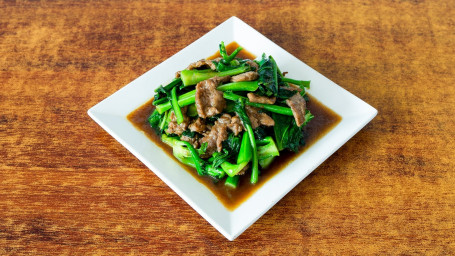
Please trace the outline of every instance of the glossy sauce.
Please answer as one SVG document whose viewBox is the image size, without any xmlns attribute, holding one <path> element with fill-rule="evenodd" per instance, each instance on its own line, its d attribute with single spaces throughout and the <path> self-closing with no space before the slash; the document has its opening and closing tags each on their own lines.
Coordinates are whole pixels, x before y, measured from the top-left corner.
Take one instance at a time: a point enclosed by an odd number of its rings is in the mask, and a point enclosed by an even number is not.
<svg viewBox="0 0 455 256">
<path fill-rule="evenodd" d="M 294 153 L 286 150 L 281 152 L 279 157 L 276 157 L 272 164 L 266 170 L 261 170 L 258 183 L 252 186 L 249 181 L 250 177 L 249 172 L 241 176 L 237 189 L 233 189 L 229 188 L 224 185 L 224 179 L 216 184 L 211 178 L 204 176 L 199 176 L 194 168 L 182 164 L 173 156 L 171 147 L 162 142 L 160 138 L 150 126 L 147 120 L 155 108 L 152 104 L 153 99 L 137 109 L 128 115 L 128 120 L 134 124 L 138 129 L 143 131 L 152 141 L 178 163 L 194 177 L 212 191 L 227 209 L 231 210 L 235 209 L 267 181 L 287 166 L 291 162 L 302 154 L 308 148 L 332 129 L 341 121 L 341 117 L 333 111 L 321 103 L 309 94 L 310 101 L 307 103 L 307 107 L 315 117 L 307 125 L 305 131 L 307 135 L 306 140 L 306 145 L 302 147 L 298 153 Z M 255 56 L 243 49 L 237 56 L 243 58 L 255 59 Z M 239 46 L 234 42 L 226 46 L 228 54 Z M 219 57 L 219 53 L 210 57 L 209 59 Z"/>
</svg>

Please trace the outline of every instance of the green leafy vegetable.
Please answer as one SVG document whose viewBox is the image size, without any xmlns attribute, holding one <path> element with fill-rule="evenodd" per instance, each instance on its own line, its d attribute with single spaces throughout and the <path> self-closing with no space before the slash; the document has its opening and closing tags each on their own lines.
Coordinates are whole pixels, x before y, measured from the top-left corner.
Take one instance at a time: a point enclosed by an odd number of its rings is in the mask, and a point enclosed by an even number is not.
<svg viewBox="0 0 455 256">
<path fill-rule="evenodd" d="M 156 110 L 154 110 L 150 116 L 149 115 L 148 121 L 152 128 L 154 128 L 156 130 L 160 130 L 159 123 L 160 125 L 161 119 L 163 115 L 161 114 Z"/>
<path fill-rule="evenodd" d="M 158 87 L 155 91 L 156 94 L 155 94 L 154 98 L 153 105 L 158 105 L 166 102 L 169 101 L 170 97 L 170 93 L 173 88 L 181 84 L 182 82 L 180 78 L 176 78 L 167 85 L 163 87 L 163 86 Z"/>
<path fill-rule="evenodd" d="M 274 113 L 271 115 L 275 122 L 274 131 L 276 142 L 279 151 L 285 149 L 289 149 L 295 152 L 298 152 L 300 146 L 304 144 L 303 137 L 303 133 L 300 127 L 296 125 L 294 118 Z"/>
<path fill-rule="evenodd" d="M 259 77 L 259 89 L 262 94 L 266 96 L 277 96 L 278 92 L 278 80 L 277 67 L 276 63 L 272 57 L 267 58 L 264 53 L 260 62 L 259 63 L 259 67 L 258 71 Z"/>
<path fill-rule="evenodd" d="M 202 176 L 210 176 L 215 183 L 225 178 L 225 187 L 237 189 L 239 182 L 239 175 L 251 170 L 250 183 L 254 184 L 258 182 L 260 168 L 268 168 L 282 150 L 289 150 L 297 152 L 304 143 L 304 134 L 302 129 L 314 116 L 307 109 L 305 113 L 305 121 L 301 127 L 297 127 L 292 110 L 285 102 L 299 91 L 304 98 L 308 100 L 305 90 L 309 88 L 310 81 L 297 80 L 285 77 L 279 68 L 274 58 L 263 54 L 260 61 L 253 61 L 246 59 L 242 59 L 235 57 L 243 49 L 239 47 L 229 55 L 223 41 L 219 46 L 221 58 L 212 61 L 216 68 L 209 63 L 213 69 L 203 69 L 181 70 L 179 78 L 173 79 L 170 83 L 155 90 L 154 100 L 152 104 L 157 106 L 147 120 L 150 125 L 161 137 L 162 141 L 171 147 L 174 156 L 181 162 L 196 169 L 197 173 Z M 200 106 L 196 106 L 196 84 L 212 77 L 232 76 L 244 73 L 251 70 L 258 71 L 259 79 L 251 81 L 232 82 L 218 85 L 217 90 L 223 92 L 223 96 L 226 100 L 226 105 L 221 113 L 197 120 Z M 246 112 L 245 105 L 258 108 L 264 113 L 271 115 L 275 123 L 273 127 L 261 125 L 253 129 L 251 120 Z M 277 97 L 276 102 L 272 104 L 252 102 L 245 96 L 249 93 L 253 93 L 258 96 Z M 216 138 L 208 137 L 212 132 L 213 126 L 221 124 L 223 128 Z M 234 115 L 238 116 L 245 131 L 236 136 L 232 131 L 237 131 L 238 120 L 234 121 Z M 167 129 L 176 122 L 182 130 Z M 202 137 L 210 139 L 196 148 L 192 145 L 200 144 Z M 232 123 L 226 122 L 225 113 L 230 113 Z M 222 149 L 218 152 L 214 152 L 219 146 L 221 135 L 224 140 L 220 144 Z M 186 113 L 181 109 L 186 106 Z M 206 103 L 213 104 L 208 99 Z M 172 130 L 173 134 L 166 134 Z M 228 133 L 227 139 L 223 136 Z M 211 98 L 209 93 L 206 98 Z M 171 116 L 176 118 L 171 120 Z M 214 147 L 216 139 L 216 149 Z"/>
<path fill-rule="evenodd" d="M 267 136 L 267 137 L 260 141 L 258 141 L 258 145 L 260 142 L 262 145 L 263 146 L 258 146 L 258 159 L 260 160 L 276 156 L 279 156 L 279 151 L 272 137 L 271 136 Z"/>
</svg>

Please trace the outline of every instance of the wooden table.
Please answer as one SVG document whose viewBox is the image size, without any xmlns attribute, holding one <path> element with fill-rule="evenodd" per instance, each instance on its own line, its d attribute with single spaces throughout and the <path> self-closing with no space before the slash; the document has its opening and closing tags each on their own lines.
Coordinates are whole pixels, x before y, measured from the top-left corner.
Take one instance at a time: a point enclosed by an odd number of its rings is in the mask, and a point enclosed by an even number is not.
<svg viewBox="0 0 455 256">
<path fill-rule="evenodd" d="M 76 1 L 4 1 L 0 6 L 0 255 L 32 254 L 162 254 L 236 255 L 369 254 L 418 254 L 455 255 L 455 249 L 455 6 L 455 1 L 264 1 L 203 2 L 199 1 L 154 2 L 138 1 L 98 1 L 87 3 Z M 239 17 L 288 51 L 338 84 L 378 109 L 378 116 L 237 239 L 230 243 L 131 154 L 89 118 L 86 111 L 92 106 L 175 53 L 233 15 Z"/>
</svg>

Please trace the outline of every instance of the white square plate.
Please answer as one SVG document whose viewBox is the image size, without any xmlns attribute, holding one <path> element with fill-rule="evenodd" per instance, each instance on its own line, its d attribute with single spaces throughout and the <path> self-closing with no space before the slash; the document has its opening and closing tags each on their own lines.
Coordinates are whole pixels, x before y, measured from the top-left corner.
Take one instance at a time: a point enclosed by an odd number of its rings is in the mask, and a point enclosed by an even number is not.
<svg viewBox="0 0 455 256">
<path fill-rule="evenodd" d="M 332 154 L 377 115 L 377 110 L 337 85 L 296 58 L 236 17 L 232 17 L 205 35 L 162 63 L 158 65 L 88 110 L 89 116 L 124 146 L 150 169 L 204 218 L 228 239 L 232 241 L 251 225 Z M 127 115 L 142 105 L 154 96 L 154 89 L 161 85 L 167 84 L 174 76 L 176 71 L 184 69 L 190 63 L 209 56 L 216 52 L 221 41 L 228 43 L 235 41 L 257 57 L 265 53 L 273 56 L 281 70 L 287 70 L 289 77 L 304 80 L 311 80 L 311 88 L 308 92 L 342 117 L 341 122 L 285 168 L 264 184 L 246 201 L 233 211 L 226 209 L 209 190 L 195 179 L 164 152 L 146 137 L 144 133 L 133 126 L 127 119 Z"/>
</svg>

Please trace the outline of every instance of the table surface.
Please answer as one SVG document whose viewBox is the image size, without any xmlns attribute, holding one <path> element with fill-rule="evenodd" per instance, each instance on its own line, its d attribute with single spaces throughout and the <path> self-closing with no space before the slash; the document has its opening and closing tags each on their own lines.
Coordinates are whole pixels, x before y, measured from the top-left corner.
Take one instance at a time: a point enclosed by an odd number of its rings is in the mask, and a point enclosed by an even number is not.
<svg viewBox="0 0 455 256">
<path fill-rule="evenodd" d="M 227 2 L 175 1 L 96 1 L 88 3 L 77 1 L 5 1 L 0 6 L 0 254 L 135 254 L 154 253 L 163 255 L 192 253 L 208 255 L 221 254 L 232 255 L 311 254 L 455 254 L 455 85 L 455 1 L 449 1 L 231 1 Z M 87 116 L 87 109 L 188 45 L 231 16 L 237 16 L 279 45 L 333 81 L 378 109 L 378 116 L 304 180 L 262 217 L 233 242 L 228 241 L 138 160 Z"/>
</svg>

